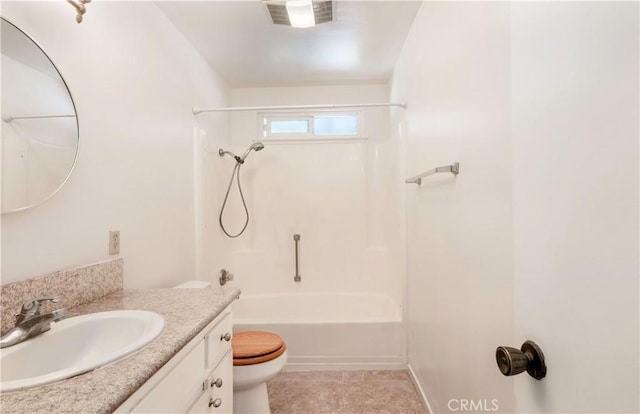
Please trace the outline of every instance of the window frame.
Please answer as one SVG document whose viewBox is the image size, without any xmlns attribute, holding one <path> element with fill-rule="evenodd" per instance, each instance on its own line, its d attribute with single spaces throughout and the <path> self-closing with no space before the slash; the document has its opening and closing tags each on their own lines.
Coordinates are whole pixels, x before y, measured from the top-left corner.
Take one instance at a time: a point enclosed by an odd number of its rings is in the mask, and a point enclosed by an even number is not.
<svg viewBox="0 0 640 414">
<path fill-rule="evenodd" d="M 258 139 L 271 142 L 291 142 L 300 141 L 309 142 L 363 140 L 367 139 L 364 133 L 364 113 L 363 109 L 341 110 L 328 109 L 328 110 L 272 112 L 257 112 L 257 125 Z M 329 115 L 344 116 L 355 115 L 357 120 L 357 134 L 343 135 L 316 135 L 314 121 L 316 117 L 331 116 Z M 285 120 L 307 120 L 310 130 L 306 133 L 299 133 L 269 134 L 271 122 Z"/>
</svg>

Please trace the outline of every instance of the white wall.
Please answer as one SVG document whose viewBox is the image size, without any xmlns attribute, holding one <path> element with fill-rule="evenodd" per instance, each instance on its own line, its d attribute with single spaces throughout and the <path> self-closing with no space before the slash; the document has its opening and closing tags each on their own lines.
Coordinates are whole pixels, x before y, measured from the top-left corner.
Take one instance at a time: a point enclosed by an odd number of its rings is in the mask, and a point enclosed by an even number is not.
<svg viewBox="0 0 640 414">
<path fill-rule="evenodd" d="M 462 163 L 459 177 L 431 177 L 419 188 L 407 187 L 409 360 L 435 412 L 461 411 L 454 398 L 485 402 L 491 411 L 493 398 L 502 412 L 638 412 L 638 378 L 639 176 L 638 111 L 638 3 L 438 3 L 424 2 L 416 19 L 393 77 L 392 98 L 408 100 L 406 116 L 396 115 L 396 122 L 406 127 L 407 175 L 454 161 Z M 527 339 L 536 341 L 547 355 L 548 377 L 537 382 L 525 374 L 512 378 L 502 377 L 495 363 L 494 351 L 498 345 L 519 346 Z"/>
<path fill-rule="evenodd" d="M 230 267 L 236 275 L 236 283 L 247 293 L 297 292 L 375 292 L 391 295 L 401 303 L 403 287 L 402 226 L 399 222 L 401 209 L 398 198 L 389 196 L 400 184 L 393 167 L 395 144 L 389 138 L 387 108 L 365 110 L 367 142 L 275 143 L 266 142 L 264 151 L 251 154 L 242 168 L 241 177 L 251 216 L 248 231 L 237 239 L 226 239 L 231 251 Z M 231 106 L 237 106 L 383 102 L 388 101 L 388 87 L 384 85 L 353 85 L 349 86 L 315 87 L 249 88 L 231 90 Z M 232 115 L 232 145 L 224 148 L 241 154 L 257 136 L 257 120 L 255 112 Z M 238 231 L 242 226 L 244 214 L 235 186 L 224 219 L 231 231 Z M 217 159 L 218 200 L 223 198 L 234 163 L 230 157 Z M 300 233 L 300 271 L 303 282 L 294 284 L 294 233 Z"/>
<path fill-rule="evenodd" d="M 2 15 L 30 34 L 54 60 L 67 81 L 77 106 L 80 126 L 80 154 L 76 169 L 62 191 L 44 204 L 31 210 L 2 216 L 2 283 L 20 280 L 65 268 L 108 259 L 108 230 L 120 229 L 122 239 L 121 256 L 125 261 L 125 287 L 136 288 L 168 286 L 197 276 L 196 238 L 201 236 L 202 212 L 195 206 L 202 186 L 194 187 L 195 168 L 200 168 L 202 149 L 194 146 L 193 127 L 199 123 L 191 112 L 192 105 L 217 106 L 227 104 L 227 87 L 182 35 L 151 2 L 94 2 L 88 5 L 84 23 L 76 25 L 74 9 L 65 2 L 3 2 Z M 213 133 L 224 132 L 224 117 L 199 118 L 201 127 Z"/>
<path fill-rule="evenodd" d="M 537 413 L 640 412 L 638 282 L 639 268 L 638 245 L 639 198 L 638 187 L 639 155 L 639 23 L 637 2 L 570 2 L 566 3 L 516 3 L 512 5 L 512 67 L 514 252 L 515 256 L 514 288 L 516 340 L 534 339 L 544 350 L 549 365 L 548 378 L 541 382 L 519 378 L 515 380 L 519 411 Z"/>
<path fill-rule="evenodd" d="M 392 84 L 392 101 L 407 101 L 409 107 L 405 114 L 394 114 L 407 131 L 404 140 L 407 177 L 444 165 L 460 162 L 460 175 L 442 174 L 424 179 L 421 186 L 405 184 L 406 197 L 408 278 L 408 359 L 435 413 L 461 409 L 460 400 L 472 400 L 492 411 L 494 398 L 500 412 L 514 412 L 513 381 L 503 377 L 496 368 L 494 356 L 496 346 L 511 343 L 513 336 L 511 169 L 509 53 L 509 4 L 500 2 L 425 2 L 419 10 L 394 73 Z"/>
</svg>

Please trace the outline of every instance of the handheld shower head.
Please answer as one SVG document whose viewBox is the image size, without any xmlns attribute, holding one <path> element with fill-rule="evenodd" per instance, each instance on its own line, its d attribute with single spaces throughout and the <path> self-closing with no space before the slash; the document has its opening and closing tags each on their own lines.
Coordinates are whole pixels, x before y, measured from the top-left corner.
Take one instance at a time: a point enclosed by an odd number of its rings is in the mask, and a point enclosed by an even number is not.
<svg viewBox="0 0 640 414">
<path fill-rule="evenodd" d="M 264 145 L 260 142 L 254 142 L 244 153 L 241 157 L 238 156 L 229 151 L 219 149 L 218 153 L 222 157 L 227 154 L 233 156 L 236 162 L 222 205 L 219 216 L 219 223 L 222 230 L 228 237 L 235 238 L 240 236 L 244 232 L 248 225 L 249 221 L 249 213 L 242 190 L 240 180 L 240 171 L 245 159 L 252 150 L 257 151 L 264 149 Z M 236 177 L 238 189 L 246 217 L 244 225 L 238 234 L 232 234 L 228 232 L 223 223 L 223 215 L 235 176 Z"/>
<path fill-rule="evenodd" d="M 240 158 L 242 161 L 243 162 L 252 150 L 257 151 L 264 149 L 264 144 L 260 142 L 255 142 L 250 146 Z"/>
</svg>

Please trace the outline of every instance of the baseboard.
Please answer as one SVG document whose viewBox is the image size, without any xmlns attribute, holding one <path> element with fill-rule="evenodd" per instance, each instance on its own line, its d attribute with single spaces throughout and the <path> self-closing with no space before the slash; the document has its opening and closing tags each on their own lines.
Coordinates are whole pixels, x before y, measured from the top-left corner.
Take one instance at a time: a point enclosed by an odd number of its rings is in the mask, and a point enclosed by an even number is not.
<svg viewBox="0 0 640 414">
<path fill-rule="evenodd" d="M 366 370 L 407 370 L 406 364 L 402 363 L 341 363 L 337 362 L 335 363 L 287 363 L 283 371 L 288 372 L 313 371 L 343 371 Z"/>
<path fill-rule="evenodd" d="M 429 414 L 434 414 L 434 413 L 429 403 L 423 388 L 419 382 L 416 374 L 410 364 L 407 364 L 407 368 L 409 372 L 412 382 L 413 382 L 424 405 L 427 409 Z"/>
<path fill-rule="evenodd" d="M 406 361 L 400 356 L 359 357 L 349 356 L 290 356 L 284 370 L 291 372 L 295 371 L 352 370 L 401 370 L 406 369 Z"/>
</svg>

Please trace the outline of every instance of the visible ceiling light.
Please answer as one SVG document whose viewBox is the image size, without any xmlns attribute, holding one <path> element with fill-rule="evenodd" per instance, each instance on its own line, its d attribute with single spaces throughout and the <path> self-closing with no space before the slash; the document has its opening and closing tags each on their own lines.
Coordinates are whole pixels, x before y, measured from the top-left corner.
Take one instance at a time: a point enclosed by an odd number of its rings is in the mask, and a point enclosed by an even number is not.
<svg viewBox="0 0 640 414">
<path fill-rule="evenodd" d="M 285 3 L 291 26 L 298 28 L 305 28 L 315 26 L 315 18 L 312 0 L 287 0 Z"/>
<path fill-rule="evenodd" d="M 309 10 L 309 4 L 313 11 L 313 21 L 311 16 L 306 17 L 310 24 L 299 24 L 296 22 L 297 27 L 307 27 L 314 26 L 313 22 L 317 25 L 324 23 L 331 22 L 335 20 L 334 4 L 336 0 L 321 0 L 303 1 L 291 0 L 287 1 L 283 0 L 262 0 L 266 7 L 273 23 L 280 25 L 292 26 L 292 17 L 289 16 L 295 14 L 287 10 L 290 6 L 292 10 L 294 6 L 299 3 L 305 4 L 306 9 Z"/>
</svg>

